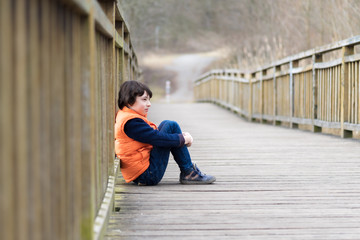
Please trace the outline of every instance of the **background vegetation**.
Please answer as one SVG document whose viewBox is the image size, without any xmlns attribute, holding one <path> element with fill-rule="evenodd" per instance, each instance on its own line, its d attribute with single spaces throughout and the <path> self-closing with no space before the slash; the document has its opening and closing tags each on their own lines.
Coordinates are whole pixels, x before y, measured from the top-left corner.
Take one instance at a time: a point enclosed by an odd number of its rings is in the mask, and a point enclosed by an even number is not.
<svg viewBox="0 0 360 240">
<path fill-rule="evenodd" d="M 360 34 L 360 0 L 354 0 L 223 0 L 119 0 L 125 12 L 132 32 L 132 39 L 139 54 L 146 53 L 150 51 L 165 52 L 194 52 L 207 51 L 227 47 L 231 53 L 224 64 L 244 69 L 253 68 L 283 57 Z"/>
</svg>

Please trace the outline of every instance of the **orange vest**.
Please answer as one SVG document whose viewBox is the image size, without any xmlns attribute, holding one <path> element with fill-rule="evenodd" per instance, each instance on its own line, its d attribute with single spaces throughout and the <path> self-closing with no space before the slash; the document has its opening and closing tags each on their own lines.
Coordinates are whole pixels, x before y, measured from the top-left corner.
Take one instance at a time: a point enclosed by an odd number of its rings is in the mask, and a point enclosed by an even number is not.
<svg viewBox="0 0 360 240">
<path fill-rule="evenodd" d="M 149 166 L 150 151 L 152 150 L 153 146 L 149 144 L 139 142 L 127 136 L 124 131 L 124 127 L 127 121 L 136 118 L 142 119 L 147 123 L 154 129 L 157 129 L 156 125 L 148 120 L 146 117 L 127 107 L 125 107 L 121 110 L 119 110 L 116 116 L 115 129 L 115 152 L 117 156 L 120 160 L 120 166 L 122 174 L 126 182 L 130 182 L 134 180 L 140 176 Z"/>
</svg>

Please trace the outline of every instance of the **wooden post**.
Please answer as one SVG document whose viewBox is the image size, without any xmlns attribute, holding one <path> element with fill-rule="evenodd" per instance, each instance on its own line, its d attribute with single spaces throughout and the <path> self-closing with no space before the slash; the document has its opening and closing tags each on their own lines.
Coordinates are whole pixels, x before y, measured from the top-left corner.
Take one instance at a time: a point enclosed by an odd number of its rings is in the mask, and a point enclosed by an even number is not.
<svg viewBox="0 0 360 240">
<path fill-rule="evenodd" d="M 81 205 L 82 209 L 81 224 L 81 239 L 93 239 L 93 224 L 95 217 L 95 167 L 95 117 L 95 80 L 96 76 L 95 59 L 96 54 L 95 39 L 95 32 L 94 7 L 93 3 L 90 7 L 90 12 L 82 27 L 82 34 L 83 38 L 81 55 L 82 63 L 82 123 L 82 161 L 82 168 L 81 183 L 88 185 L 83 190 Z"/>
<path fill-rule="evenodd" d="M 234 104 L 237 108 L 241 109 L 240 104 L 240 97 L 239 99 L 240 93 L 240 83 L 238 80 L 236 83 L 234 79 L 235 84 L 236 92 L 235 90 Z M 240 78 L 240 73 L 236 73 L 235 75 L 235 79 L 239 80 Z M 237 113 L 240 114 L 240 112 Z"/>
<path fill-rule="evenodd" d="M 267 70 L 265 69 L 264 69 L 259 73 L 261 74 L 260 77 L 260 123 L 263 123 L 264 104 L 264 89 L 263 76 L 266 75 Z"/>
<path fill-rule="evenodd" d="M 112 49 L 111 59 L 112 65 L 112 72 L 108 91 L 109 93 L 108 102 L 109 100 L 108 111 L 108 133 L 107 131 L 108 139 L 108 157 L 109 161 L 108 168 L 108 176 L 115 176 L 114 167 L 115 154 L 114 143 L 113 145 L 114 139 L 114 120 L 116 116 L 116 100 L 117 98 L 115 93 L 116 85 L 116 39 L 115 37 L 117 32 L 116 29 L 115 10 L 116 12 L 116 0 L 115 0 L 110 4 L 108 11 L 112 14 L 112 18 L 109 18 L 113 26 L 113 30 Z"/>
<path fill-rule="evenodd" d="M 248 117 L 249 121 L 252 121 L 253 117 L 252 118 L 253 112 L 253 105 L 252 107 L 253 99 L 253 90 L 252 81 L 254 77 L 255 79 L 256 73 L 255 71 L 254 73 L 250 74 L 249 77 L 249 90 L 250 90 L 248 106 L 249 111 L 249 115 Z"/>
<path fill-rule="evenodd" d="M 312 132 L 321 132 L 321 127 L 315 125 L 315 121 L 318 117 L 318 104 L 317 106 L 318 100 L 318 80 L 316 75 L 316 71 L 315 64 L 318 62 L 322 62 L 322 55 L 320 54 L 314 54 L 312 57 L 312 67 L 313 65 L 312 72 L 312 77 L 313 95 L 312 110 L 313 114 L 312 115 Z"/>
<path fill-rule="evenodd" d="M 215 101 L 219 101 L 220 99 L 220 84 L 219 75 L 220 77 L 219 73 L 215 73 L 214 77 L 215 77 Z"/>
<path fill-rule="evenodd" d="M 273 89 L 274 94 L 273 103 L 273 116 L 274 114 L 273 121 L 273 125 L 280 125 L 281 122 L 280 122 L 276 120 L 277 114 L 277 75 L 281 70 L 281 66 L 274 66 L 273 77 L 273 85 L 274 91 Z"/>
<path fill-rule="evenodd" d="M 211 73 L 211 81 L 210 79 L 211 83 L 211 92 L 210 99 L 213 103 L 215 101 L 216 97 L 216 78 L 215 73 Z"/>
<path fill-rule="evenodd" d="M 121 24 L 119 24 L 119 26 L 118 30 L 122 32 L 120 34 L 123 40 L 123 47 L 121 51 L 121 74 L 122 78 L 121 81 L 122 83 L 128 80 L 127 73 L 127 68 L 125 48 L 127 43 L 125 39 L 125 24 L 122 20 Z"/>
<path fill-rule="evenodd" d="M 351 138 L 352 136 L 352 131 L 349 131 L 344 129 L 344 122 L 348 122 L 350 120 L 348 116 L 348 112 L 350 111 L 349 106 L 349 100 L 348 95 L 349 97 L 349 71 L 347 67 L 346 66 L 345 57 L 354 54 L 354 46 L 344 46 L 346 47 L 342 47 L 342 55 L 341 76 L 341 127 L 341 137 L 344 138 Z"/>
<path fill-rule="evenodd" d="M 101 1 L 100 3 L 105 13 L 112 24 L 113 28 L 113 36 L 114 36 L 111 40 L 111 52 L 109 55 L 110 57 L 105 60 L 110 62 L 108 69 L 109 69 L 106 81 L 106 107 L 105 105 L 106 113 L 105 111 L 106 117 L 105 119 L 106 123 L 105 137 L 104 141 L 105 141 L 104 147 L 106 148 L 107 152 L 104 157 L 106 157 L 108 161 L 108 167 L 107 171 L 108 176 L 114 176 L 114 144 L 112 144 L 114 136 L 113 135 L 114 130 L 114 126 L 113 122 L 115 118 L 115 100 L 114 91 L 116 66 L 115 55 L 116 40 L 115 37 L 116 33 L 115 20 L 115 14 L 116 0 L 108 0 L 106 1 Z"/>
<path fill-rule="evenodd" d="M 246 108 L 244 104 L 244 87 L 246 84 L 246 83 L 242 81 L 240 82 L 239 83 L 239 108 L 241 109 L 242 113 L 241 115 L 244 117 L 245 117 L 243 113 L 247 112 L 246 111 Z M 241 73 L 240 75 L 240 79 L 246 79 L 245 73 Z"/>
<path fill-rule="evenodd" d="M 235 101 L 235 90 L 236 92 L 235 87 L 235 80 L 233 80 L 235 79 L 231 80 L 231 86 L 232 84 L 231 89 L 231 96 L 230 103 L 232 106 L 236 106 Z M 235 78 L 235 74 L 234 73 L 232 77 Z"/>
<path fill-rule="evenodd" d="M 120 85 L 124 82 L 124 39 L 123 28 L 124 30 L 123 24 L 124 26 L 124 22 L 120 20 L 119 20 L 115 22 L 115 28 L 118 33 L 120 36 L 123 42 L 122 41 L 122 46 L 120 50 L 120 53 L 118 57 L 118 66 L 119 72 L 117 89 L 119 89 Z"/>
<path fill-rule="evenodd" d="M 64 41 L 65 47 L 65 51 L 64 66 L 66 70 L 64 75 L 65 91 L 65 110 L 66 116 L 65 120 L 66 140 L 66 153 L 65 157 L 66 161 L 65 170 L 66 198 L 67 202 L 66 213 L 66 234 L 67 238 L 80 239 L 81 235 L 82 207 L 83 190 L 92 187 L 87 183 L 82 184 L 82 146 L 82 133 L 83 125 L 89 124 L 82 121 L 82 117 L 83 105 L 82 100 L 83 96 L 82 81 L 82 72 L 83 68 L 82 61 L 83 44 L 87 45 L 83 37 L 82 20 L 73 12 L 66 8 L 65 13 L 65 37 Z"/>
<path fill-rule="evenodd" d="M 214 102 L 219 100 L 219 81 L 217 76 L 218 76 L 216 72 L 214 75 L 214 100 L 213 98 Z"/>
<path fill-rule="evenodd" d="M 123 71 L 124 81 L 130 80 L 129 69 L 129 54 L 130 49 L 129 42 L 129 32 L 125 31 L 125 24 L 123 25 L 124 27 L 123 35 L 124 43 L 124 51 L 126 47 L 128 52 L 125 51 L 123 53 Z"/>
<path fill-rule="evenodd" d="M 297 59 L 296 61 L 290 61 L 289 65 L 290 83 L 290 127 L 293 128 L 298 128 L 298 124 L 294 123 L 293 123 L 292 119 L 294 116 L 294 73 L 293 75 L 294 68 L 298 67 L 299 63 Z"/>
<path fill-rule="evenodd" d="M 218 94 L 218 102 L 222 101 L 222 99 L 223 93 L 222 95 L 223 88 L 222 84 L 223 80 L 221 79 L 222 75 L 222 73 L 218 73 L 218 89 L 219 87 Z"/>
<path fill-rule="evenodd" d="M 289 91 L 290 103 L 290 128 L 294 128 L 294 126 L 292 120 L 294 112 L 294 89 L 293 72 L 293 61 L 290 61 L 289 64 L 289 81 L 290 89 L 289 87 L 290 93 Z"/>
</svg>

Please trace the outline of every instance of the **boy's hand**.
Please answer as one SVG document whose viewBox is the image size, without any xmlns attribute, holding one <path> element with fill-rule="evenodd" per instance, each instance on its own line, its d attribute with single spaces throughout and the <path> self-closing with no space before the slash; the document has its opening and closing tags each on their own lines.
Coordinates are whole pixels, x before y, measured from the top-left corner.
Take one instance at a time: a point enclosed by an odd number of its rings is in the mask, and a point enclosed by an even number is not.
<svg viewBox="0 0 360 240">
<path fill-rule="evenodd" d="M 191 133 L 185 132 L 181 133 L 183 134 L 185 140 L 185 144 L 188 148 L 189 147 L 192 145 L 193 141 L 193 139 L 191 135 L 189 134 Z"/>
</svg>

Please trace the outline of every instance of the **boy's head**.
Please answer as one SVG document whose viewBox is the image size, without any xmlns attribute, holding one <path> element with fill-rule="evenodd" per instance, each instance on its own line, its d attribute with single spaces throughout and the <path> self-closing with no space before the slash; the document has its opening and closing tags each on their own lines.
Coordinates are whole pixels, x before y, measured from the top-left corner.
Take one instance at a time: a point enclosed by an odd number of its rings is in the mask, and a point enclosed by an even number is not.
<svg viewBox="0 0 360 240">
<path fill-rule="evenodd" d="M 130 106 L 134 104 L 136 100 L 136 97 L 141 96 L 146 92 L 150 98 L 152 97 L 152 93 L 150 89 L 144 84 L 140 82 L 136 81 L 125 81 L 121 86 L 119 91 L 118 100 L 118 106 L 121 110 L 125 106 Z"/>
</svg>

